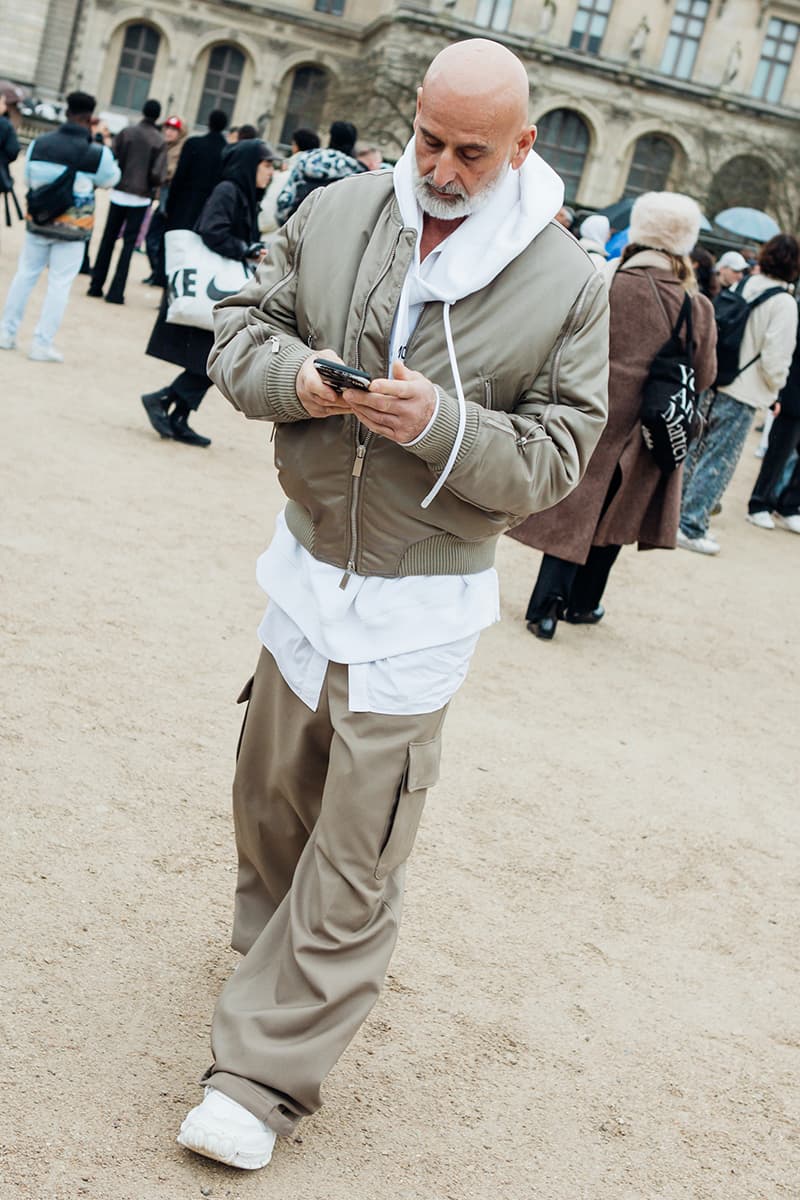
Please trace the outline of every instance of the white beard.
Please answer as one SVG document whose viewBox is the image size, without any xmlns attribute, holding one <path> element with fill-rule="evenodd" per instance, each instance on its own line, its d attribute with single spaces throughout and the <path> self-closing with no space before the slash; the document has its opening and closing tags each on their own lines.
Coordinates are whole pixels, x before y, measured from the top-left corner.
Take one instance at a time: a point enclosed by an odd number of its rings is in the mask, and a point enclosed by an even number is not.
<svg viewBox="0 0 800 1200">
<path fill-rule="evenodd" d="M 436 190 L 457 198 L 451 201 L 444 200 L 432 188 L 432 173 L 421 177 L 414 155 L 412 162 L 413 185 L 416 198 L 423 213 L 440 220 L 459 220 L 470 216 L 484 208 L 506 178 L 509 167 L 502 169 L 496 177 L 475 194 L 469 195 L 456 184 L 447 184 Z"/>
</svg>

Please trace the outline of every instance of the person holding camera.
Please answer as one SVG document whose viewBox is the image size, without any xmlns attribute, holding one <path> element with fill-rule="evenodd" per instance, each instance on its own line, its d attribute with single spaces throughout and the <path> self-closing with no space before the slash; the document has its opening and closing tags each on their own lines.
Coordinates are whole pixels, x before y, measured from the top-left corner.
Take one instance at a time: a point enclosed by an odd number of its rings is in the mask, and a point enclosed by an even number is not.
<svg viewBox="0 0 800 1200">
<path fill-rule="evenodd" d="M 363 173 L 312 193 L 277 236 L 253 284 L 217 305 L 209 376 L 245 417 L 274 423 L 275 459 L 288 503 L 256 574 L 271 598 L 259 631 L 262 648 L 256 672 L 240 697 L 248 702 L 234 781 L 234 808 L 239 867 L 232 945 L 243 957 L 215 1007 L 205 1097 L 183 1122 L 178 1142 L 201 1155 L 249 1170 L 267 1164 L 276 1140 L 321 1106 L 321 1084 L 363 1022 L 379 994 L 398 933 L 404 877 L 428 788 L 436 782 L 446 708 L 467 672 L 480 632 L 500 617 L 494 551 L 501 532 L 530 513 L 555 503 L 575 486 L 605 425 L 609 306 L 604 282 L 574 240 L 553 220 L 563 201 L 563 182 L 533 150 L 528 77 L 520 60 L 500 44 L 476 38 L 447 47 L 432 61 L 419 92 L 414 135 L 393 172 Z"/>
<path fill-rule="evenodd" d="M 224 156 L 221 178 L 206 201 L 194 229 L 209 249 L 225 258 L 256 264 L 263 254 L 258 232 L 257 217 L 260 199 L 272 175 L 274 152 L 262 140 L 252 139 L 232 145 Z M 172 323 L 168 320 L 169 293 L 166 292 L 146 350 L 147 354 L 182 367 L 182 371 L 167 387 L 141 397 L 151 425 L 160 436 L 198 447 L 210 446 L 211 440 L 192 429 L 188 423 L 189 415 L 198 408 L 211 383 L 206 371 L 206 365 L 213 343 L 213 335 L 208 329 Z"/>
</svg>

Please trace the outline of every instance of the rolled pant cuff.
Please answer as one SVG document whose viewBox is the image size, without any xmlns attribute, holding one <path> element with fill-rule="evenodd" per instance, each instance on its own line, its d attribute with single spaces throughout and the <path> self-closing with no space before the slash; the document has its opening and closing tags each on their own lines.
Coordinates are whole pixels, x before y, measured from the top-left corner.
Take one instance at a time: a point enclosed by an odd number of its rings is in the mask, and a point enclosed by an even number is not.
<svg viewBox="0 0 800 1200">
<path fill-rule="evenodd" d="M 243 1106 L 271 1128 L 278 1135 L 289 1137 L 293 1135 L 302 1117 L 287 1112 L 286 1108 L 266 1089 L 237 1075 L 221 1072 L 216 1072 L 212 1069 L 202 1077 L 201 1083 L 219 1091 Z"/>
</svg>

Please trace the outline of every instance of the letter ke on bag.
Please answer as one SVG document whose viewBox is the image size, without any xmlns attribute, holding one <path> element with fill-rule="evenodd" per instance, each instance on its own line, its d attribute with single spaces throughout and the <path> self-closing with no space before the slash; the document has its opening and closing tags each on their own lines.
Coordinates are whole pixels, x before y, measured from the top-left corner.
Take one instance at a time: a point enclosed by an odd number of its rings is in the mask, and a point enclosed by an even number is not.
<svg viewBox="0 0 800 1200">
<path fill-rule="evenodd" d="M 213 330 L 213 307 L 219 300 L 239 292 L 250 279 L 255 269 L 242 262 L 222 256 L 209 249 L 199 235 L 189 230 L 171 230 L 165 234 L 166 267 L 168 280 L 168 297 L 167 322 L 209 330 Z"/>
</svg>

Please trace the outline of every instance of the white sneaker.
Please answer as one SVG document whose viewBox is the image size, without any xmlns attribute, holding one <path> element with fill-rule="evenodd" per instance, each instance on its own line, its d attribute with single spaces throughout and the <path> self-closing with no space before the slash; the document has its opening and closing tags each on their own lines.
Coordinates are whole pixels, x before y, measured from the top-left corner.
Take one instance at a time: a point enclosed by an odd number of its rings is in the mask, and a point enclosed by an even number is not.
<svg viewBox="0 0 800 1200">
<path fill-rule="evenodd" d="M 760 528 L 771 530 L 775 528 L 775 524 L 768 511 L 764 510 L 753 513 L 747 513 L 747 521 Z"/>
<path fill-rule="evenodd" d="M 720 545 L 710 536 L 691 538 L 684 534 L 680 527 L 677 532 L 676 543 L 677 547 L 706 555 L 717 555 L 720 551 Z"/>
<path fill-rule="evenodd" d="M 176 1142 L 196 1153 L 231 1166 L 247 1170 L 256 1170 L 268 1164 L 271 1158 L 277 1134 L 240 1104 L 219 1091 L 206 1086 L 203 1102 L 189 1112 L 181 1126 Z"/>
<path fill-rule="evenodd" d="M 777 526 L 785 529 L 794 533 L 800 534 L 800 515 L 794 515 L 784 516 L 776 512 L 774 515 L 774 520 Z"/>
<path fill-rule="evenodd" d="M 16 337 L 0 327 L 0 350 L 12 350 L 16 349 Z"/>
<path fill-rule="evenodd" d="M 46 346 L 39 343 L 34 343 L 31 348 L 28 357 L 31 361 L 61 363 L 65 360 L 63 354 L 52 345 Z"/>
</svg>

